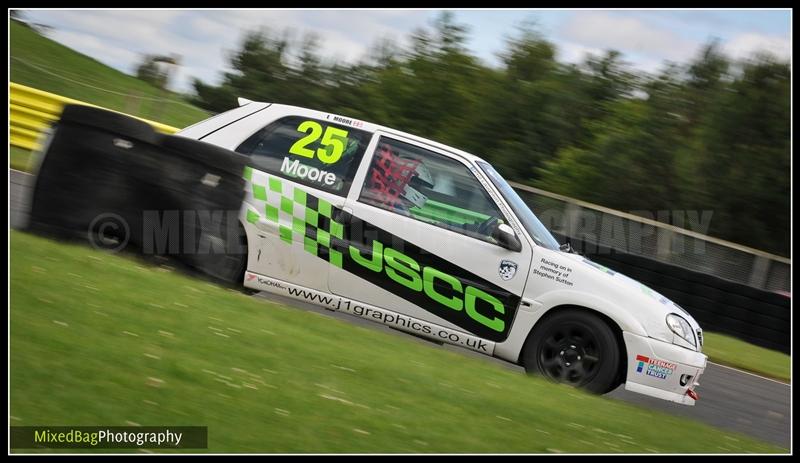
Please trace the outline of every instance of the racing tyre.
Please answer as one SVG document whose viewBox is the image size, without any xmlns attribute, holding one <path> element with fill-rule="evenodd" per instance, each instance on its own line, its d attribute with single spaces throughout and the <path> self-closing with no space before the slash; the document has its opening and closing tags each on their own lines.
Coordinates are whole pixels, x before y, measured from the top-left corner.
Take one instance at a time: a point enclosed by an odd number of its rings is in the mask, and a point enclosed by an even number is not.
<svg viewBox="0 0 800 463">
<path fill-rule="evenodd" d="M 228 283 L 242 285 L 247 261 L 247 250 L 246 235 L 241 224 L 230 225 L 225 220 L 220 228 L 221 235 L 214 231 L 203 228 L 197 229 L 198 249 L 205 250 L 192 256 L 193 264 L 198 270 L 218 280 Z"/>
<path fill-rule="evenodd" d="M 614 333 L 607 323 L 597 316 L 582 310 L 569 309 L 557 312 L 539 323 L 530 334 L 523 349 L 523 365 L 529 374 L 541 375 L 555 382 L 567 384 L 598 394 L 604 394 L 616 388 L 619 384 L 618 374 L 621 360 L 619 346 Z"/>
</svg>

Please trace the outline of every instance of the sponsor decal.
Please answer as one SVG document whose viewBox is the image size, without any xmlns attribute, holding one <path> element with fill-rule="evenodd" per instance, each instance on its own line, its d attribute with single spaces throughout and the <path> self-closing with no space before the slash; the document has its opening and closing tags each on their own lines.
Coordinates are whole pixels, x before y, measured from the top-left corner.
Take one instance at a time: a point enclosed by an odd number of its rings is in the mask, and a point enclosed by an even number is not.
<svg viewBox="0 0 800 463">
<path fill-rule="evenodd" d="M 515 275 L 518 267 L 517 264 L 512 261 L 508 260 L 502 260 L 499 267 L 499 274 L 501 278 L 505 281 L 512 279 Z"/>
<path fill-rule="evenodd" d="M 388 310 L 374 307 L 331 294 L 304 288 L 249 272 L 246 277 L 247 282 L 257 281 L 261 286 L 252 283 L 248 286 L 273 292 L 279 291 L 284 295 L 325 307 L 331 310 L 342 312 L 388 326 L 403 331 L 411 333 L 435 340 L 461 346 L 488 355 L 493 355 L 495 343 L 473 336 Z"/>
<path fill-rule="evenodd" d="M 284 286 L 277 280 L 270 279 L 251 272 L 246 272 L 245 278 L 245 282 L 249 282 L 252 283 L 256 282 L 262 285 L 270 287 L 274 287 L 283 290 L 288 289 Z"/>
<path fill-rule="evenodd" d="M 539 262 L 539 266 L 532 269 L 532 275 L 557 282 L 567 286 L 573 286 L 574 284 L 571 280 L 572 268 L 554 261 L 543 258 L 541 258 Z"/>
<path fill-rule="evenodd" d="M 277 177 L 248 168 L 244 177 L 252 182 L 251 189 L 254 200 L 264 201 L 265 220 L 277 223 L 280 239 L 288 244 L 301 243 L 307 252 L 327 261 L 332 265 L 358 276 L 480 337 L 494 341 L 502 341 L 507 337 L 520 297 L 436 255 L 355 216 Z M 253 224 L 262 217 L 261 213 L 248 211 L 247 220 Z"/>
<path fill-rule="evenodd" d="M 641 355 L 637 355 L 636 358 L 637 363 L 636 372 L 639 374 L 643 373 L 648 376 L 652 376 L 661 379 L 665 379 L 673 373 L 677 366 L 676 364 L 660 360 L 654 359 Z"/>
<path fill-rule="evenodd" d="M 339 116 L 333 115 L 328 115 L 326 119 L 332 120 L 339 123 L 349 125 L 355 127 L 363 127 L 364 123 L 360 121 Z"/>
</svg>

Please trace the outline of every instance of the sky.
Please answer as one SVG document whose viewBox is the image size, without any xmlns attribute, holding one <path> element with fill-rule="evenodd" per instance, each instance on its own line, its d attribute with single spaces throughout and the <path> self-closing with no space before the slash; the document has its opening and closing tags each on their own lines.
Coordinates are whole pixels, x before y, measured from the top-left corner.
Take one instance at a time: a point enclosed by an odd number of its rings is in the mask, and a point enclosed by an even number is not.
<svg viewBox="0 0 800 463">
<path fill-rule="evenodd" d="M 182 64 L 170 86 L 177 91 L 190 92 L 192 77 L 217 85 L 228 65 L 228 54 L 237 49 L 245 32 L 263 27 L 275 32 L 287 31 L 299 38 L 312 32 L 320 38 L 320 52 L 325 59 L 351 62 L 359 59 L 379 40 L 388 39 L 402 46 L 407 43 L 408 35 L 417 28 L 429 28 L 442 10 L 382 10 L 23 10 L 26 20 L 51 26 L 49 37 L 124 72 L 132 73 L 144 54 L 179 54 Z M 758 50 L 766 50 L 783 59 L 791 59 L 791 10 L 510 10 L 452 10 L 456 22 L 468 26 L 468 49 L 488 65 L 499 66 L 498 54 L 523 21 L 533 21 L 546 38 L 556 45 L 558 59 L 563 62 L 581 62 L 588 53 L 600 53 L 608 49 L 619 50 L 631 67 L 656 73 L 666 61 L 686 62 L 696 55 L 700 47 L 712 39 L 719 39 L 725 52 L 733 58 L 745 58 Z"/>
</svg>

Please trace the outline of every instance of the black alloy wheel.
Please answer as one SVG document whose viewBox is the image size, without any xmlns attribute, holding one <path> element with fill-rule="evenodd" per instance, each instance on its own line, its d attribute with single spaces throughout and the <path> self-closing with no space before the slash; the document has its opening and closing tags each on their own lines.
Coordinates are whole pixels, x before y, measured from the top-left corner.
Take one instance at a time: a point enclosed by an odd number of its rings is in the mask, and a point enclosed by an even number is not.
<svg viewBox="0 0 800 463">
<path fill-rule="evenodd" d="M 572 309 L 562 310 L 543 320 L 534 328 L 523 350 L 523 364 L 529 373 L 541 375 L 553 381 L 585 389 L 591 392 L 602 394 L 614 389 L 619 385 L 617 374 L 620 364 L 620 354 L 615 335 L 606 322 L 590 312 Z"/>
</svg>

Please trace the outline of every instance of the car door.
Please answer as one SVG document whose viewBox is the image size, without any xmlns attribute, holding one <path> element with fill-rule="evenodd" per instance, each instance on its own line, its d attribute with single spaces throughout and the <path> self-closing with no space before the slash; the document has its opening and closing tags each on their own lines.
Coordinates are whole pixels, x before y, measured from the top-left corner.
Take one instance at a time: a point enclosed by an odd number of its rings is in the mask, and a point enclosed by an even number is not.
<svg viewBox="0 0 800 463">
<path fill-rule="evenodd" d="M 335 257 L 329 251 L 331 234 L 338 235 L 338 228 L 331 221 L 332 212 L 342 207 L 371 136 L 370 132 L 349 127 L 311 116 L 290 115 L 278 119 L 261 128 L 237 147 L 236 151 L 250 156 L 250 162 L 245 172 L 246 190 L 242 213 L 249 244 L 248 273 L 246 278 L 257 278 L 253 273 L 304 287 L 327 292 L 328 270 Z"/>
<path fill-rule="evenodd" d="M 488 184 L 475 167 L 459 156 L 400 136 L 378 132 L 369 148 L 371 158 L 363 161 L 340 219 L 345 229 L 342 267 L 332 267 L 329 276 L 331 291 L 343 297 L 390 310 L 452 329 L 468 332 L 493 341 L 502 341 L 507 337 L 525 284 L 524 270 L 530 265 L 531 249 L 526 240 L 521 240 L 521 250 L 515 251 L 500 246 L 492 236 L 493 227 L 509 220 L 487 189 Z"/>
</svg>

